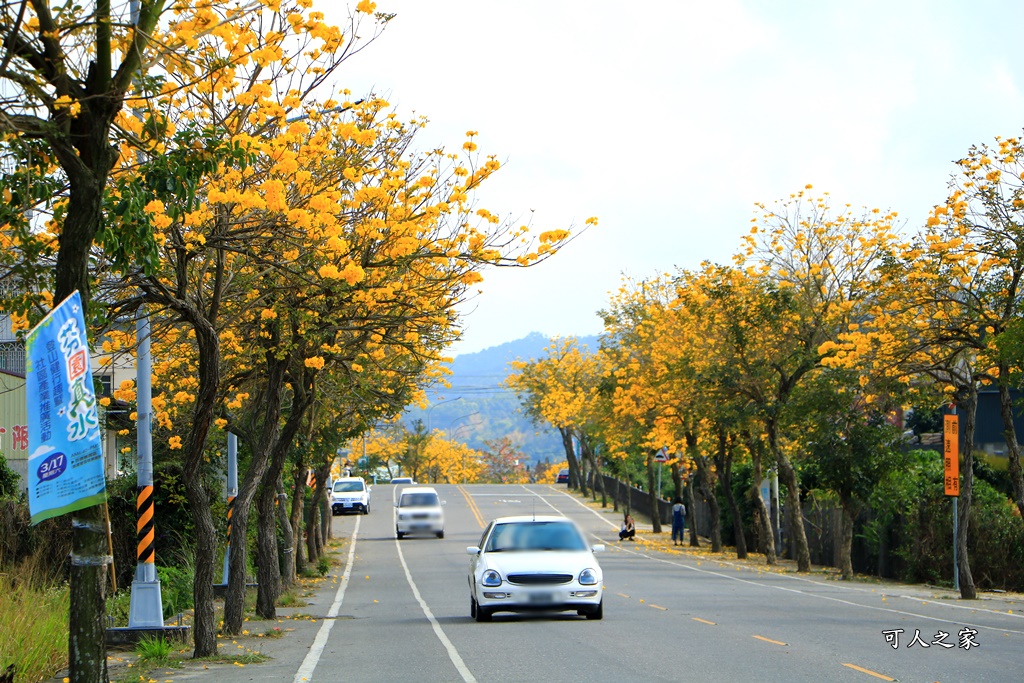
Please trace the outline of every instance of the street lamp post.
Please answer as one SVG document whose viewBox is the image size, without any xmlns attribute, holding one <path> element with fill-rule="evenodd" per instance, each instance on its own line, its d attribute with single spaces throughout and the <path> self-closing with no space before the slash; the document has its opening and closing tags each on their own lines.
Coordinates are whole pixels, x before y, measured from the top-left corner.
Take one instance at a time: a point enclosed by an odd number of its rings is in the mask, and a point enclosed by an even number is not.
<svg viewBox="0 0 1024 683">
<path fill-rule="evenodd" d="M 455 398 L 441 401 L 428 407 L 426 411 L 427 421 L 426 428 L 427 426 L 427 434 L 429 435 L 431 431 L 431 413 L 433 409 L 441 405 L 454 402 L 459 401 L 464 398 L 460 396 Z"/>
<path fill-rule="evenodd" d="M 462 420 L 479 414 L 479 410 L 457 418 L 450 423 L 447 431 L 449 435 L 450 447 L 454 448 L 454 434 L 451 430 L 456 423 Z M 462 483 L 465 484 L 466 472 L 465 452 L 463 455 L 463 470 Z M 459 429 L 460 429 L 469 425 L 462 425 Z"/>
</svg>

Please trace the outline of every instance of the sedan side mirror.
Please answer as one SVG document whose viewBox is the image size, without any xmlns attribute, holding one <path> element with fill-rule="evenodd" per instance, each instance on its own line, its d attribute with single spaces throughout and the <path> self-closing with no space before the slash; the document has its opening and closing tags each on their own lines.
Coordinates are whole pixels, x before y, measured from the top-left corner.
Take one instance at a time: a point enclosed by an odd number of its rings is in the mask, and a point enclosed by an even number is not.
<svg viewBox="0 0 1024 683">
<path fill-rule="evenodd" d="M 591 551 L 594 552 L 604 552 L 606 548 L 607 547 L 603 544 L 598 544 L 591 546 Z"/>
<path fill-rule="evenodd" d="M 480 548 L 475 546 L 470 546 L 466 548 L 466 551 L 468 555 L 476 555 L 480 553 Z"/>
</svg>

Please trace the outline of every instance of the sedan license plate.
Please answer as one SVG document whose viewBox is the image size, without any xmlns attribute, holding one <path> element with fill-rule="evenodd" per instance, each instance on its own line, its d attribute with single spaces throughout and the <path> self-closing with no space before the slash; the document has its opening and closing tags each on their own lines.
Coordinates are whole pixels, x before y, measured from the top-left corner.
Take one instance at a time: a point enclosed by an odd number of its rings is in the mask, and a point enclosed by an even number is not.
<svg viewBox="0 0 1024 683">
<path fill-rule="evenodd" d="M 549 592 L 533 592 L 528 594 L 528 601 L 532 604 L 550 604 L 554 602 L 554 595 Z"/>
</svg>

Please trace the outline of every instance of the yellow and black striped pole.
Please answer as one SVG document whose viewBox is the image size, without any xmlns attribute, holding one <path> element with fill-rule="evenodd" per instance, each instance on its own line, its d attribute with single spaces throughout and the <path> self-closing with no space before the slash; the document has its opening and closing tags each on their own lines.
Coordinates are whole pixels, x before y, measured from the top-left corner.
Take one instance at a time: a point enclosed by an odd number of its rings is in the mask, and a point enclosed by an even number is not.
<svg viewBox="0 0 1024 683">
<path fill-rule="evenodd" d="M 144 308 L 139 308 L 136 321 L 137 349 L 136 383 L 137 393 L 136 425 L 137 429 L 137 564 L 132 586 L 128 628 L 148 629 L 164 627 L 161 590 L 155 564 L 155 511 L 151 421 L 152 411 L 152 366 L 150 352 L 150 325 Z"/>
<path fill-rule="evenodd" d="M 138 486 L 137 507 L 137 563 L 155 563 L 155 549 L 154 545 L 155 535 L 153 485 Z"/>
<path fill-rule="evenodd" d="M 230 548 L 231 544 L 232 521 L 235 496 L 229 494 L 227 501 L 228 508 L 227 513 L 227 528 L 226 535 L 227 547 Z"/>
</svg>

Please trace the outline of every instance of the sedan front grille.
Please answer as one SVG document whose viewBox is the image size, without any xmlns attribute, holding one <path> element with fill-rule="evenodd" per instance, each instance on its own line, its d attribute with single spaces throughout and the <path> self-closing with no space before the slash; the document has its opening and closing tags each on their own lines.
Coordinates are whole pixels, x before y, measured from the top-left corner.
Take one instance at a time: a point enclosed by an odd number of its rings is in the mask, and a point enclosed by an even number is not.
<svg viewBox="0 0 1024 683">
<path fill-rule="evenodd" d="M 573 576 L 569 574 L 535 573 L 529 574 L 508 574 L 507 579 L 510 583 L 524 585 L 553 585 L 569 583 L 573 580 Z"/>
</svg>

